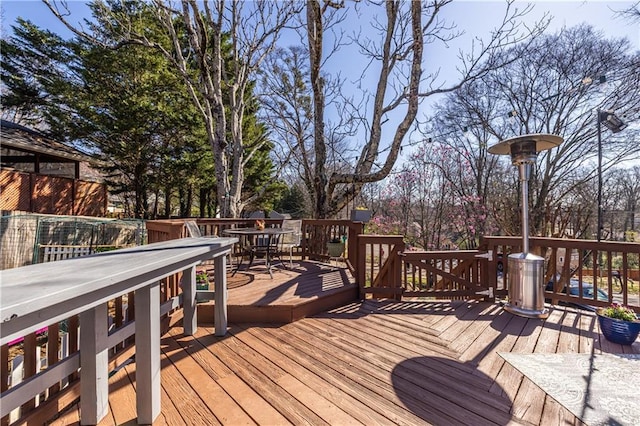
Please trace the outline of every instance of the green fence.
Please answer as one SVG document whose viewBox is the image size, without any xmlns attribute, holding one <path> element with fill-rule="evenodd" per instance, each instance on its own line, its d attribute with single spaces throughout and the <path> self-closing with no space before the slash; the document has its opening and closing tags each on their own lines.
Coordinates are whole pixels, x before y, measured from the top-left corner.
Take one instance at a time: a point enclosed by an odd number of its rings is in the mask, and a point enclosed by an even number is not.
<svg viewBox="0 0 640 426">
<path fill-rule="evenodd" d="M 43 262 L 43 246 L 66 246 L 87 247 L 90 253 L 107 247 L 123 247 L 144 244 L 146 240 L 146 228 L 143 220 L 124 220 L 78 216 L 48 215 L 10 212 L 1 216 L 0 225 L 0 241 L 1 245 L 0 260 L 0 269 L 6 269 Z"/>
</svg>

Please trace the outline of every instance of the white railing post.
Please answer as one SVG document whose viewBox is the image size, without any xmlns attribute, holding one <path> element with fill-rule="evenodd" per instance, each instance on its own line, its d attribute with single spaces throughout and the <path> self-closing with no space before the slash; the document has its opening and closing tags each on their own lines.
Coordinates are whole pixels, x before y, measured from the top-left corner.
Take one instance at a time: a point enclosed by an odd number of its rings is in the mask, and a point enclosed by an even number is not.
<svg viewBox="0 0 640 426">
<path fill-rule="evenodd" d="M 185 325 L 186 332 L 194 333 L 197 325 L 194 266 L 206 259 L 214 258 L 216 267 L 216 335 L 224 335 L 227 327 L 226 312 L 226 257 L 237 238 L 184 238 L 56 262 L 36 264 L 0 271 L 0 345 L 6 345 L 14 340 L 76 315 L 80 315 L 79 352 L 65 357 L 69 336 L 62 337 L 60 361 L 39 374 L 29 377 L 16 387 L 18 371 L 12 371 L 13 385 L 1 393 L 0 411 L 3 418 L 55 384 L 62 383 L 63 387 L 68 377 L 80 370 L 80 404 L 82 424 L 96 424 L 108 414 L 108 348 L 113 347 L 135 333 L 136 357 L 137 405 L 140 423 L 150 424 L 160 415 L 160 341 L 161 315 L 180 307 L 179 297 L 173 297 L 161 306 L 159 280 L 179 272 L 189 272 L 185 279 L 185 303 L 189 318 Z M 131 293 L 136 293 L 136 319 L 109 334 L 107 301 Z"/>
<path fill-rule="evenodd" d="M 183 280 L 183 308 L 184 310 L 183 325 L 185 335 L 194 335 L 197 331 L 197 315 L 196 292 L 196 267 L 193 266 L 183 272 L 182 282 Z"/>
<path fill-rule="evenodd" d="M 11 363 L 10 386 L 16 386 L 22 382 L 23 376 L 24 363 L 23 362 L 24 358 L 22 355 L 18 355 L 13 359 Z M 9 423 L 15 422 L 20 416 L 21 408 L 17 408 L 10 412 Z"/>
<path fill-rule="evenodd" d="M 152 424 L 160 412 L 161 389 L 160 384 L 160 323 L 158 319 L 160 315 L 160 289 L 159 282 L 139 289 L 135 292 L 136 307 L 136 336 L 135 340 L 136 352 L 136 404 L 139 424 Z"/>
<path fill-rule="evenodd" d="M 226 279 L 227 279 L 226 268 L 226 255 L 221 255 L 214 259 L 214 303 L 214 316 L 215 336 L 224 336 L 227 331 L 227 301 L 228 297 Z"/>
<path fill-rule="evenodd" d="M 96 424 L 108 414 L 108 338 L 107 321 L 108 311 L 106 302 L 79 314 L 80 324 L 80 342 L 81 364 L 80 375 L 81 396 L 80 400 L 81 424 Z"/>
<path fill-rule="evenodd" d="M 60 344 L 58 352 L 58 360 L 62 360 L 66 359 L 69 355 L 69 336 L 68 332 L 60 332 Z M 64 378 L 60 383 L 61 388 L 65 388 L 69 382 L 68 378 Z"/>
</svg>

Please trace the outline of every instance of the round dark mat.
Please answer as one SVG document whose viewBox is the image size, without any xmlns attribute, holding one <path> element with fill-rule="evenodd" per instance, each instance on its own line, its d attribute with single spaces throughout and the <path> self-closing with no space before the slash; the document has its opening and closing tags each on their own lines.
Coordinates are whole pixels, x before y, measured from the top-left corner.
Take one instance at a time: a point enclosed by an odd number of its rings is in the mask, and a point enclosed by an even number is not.
<svg viewBox="0 0 640 426">
<path fill-rule="evenodd" d="M 239 271 L 235 276 L 227 276 L 227 288 L 230 289 L 238 288 L 244 286 L 248 284 L 254 280 L 253 276 L 249 274 L 245 274 Z"/>
</svg>

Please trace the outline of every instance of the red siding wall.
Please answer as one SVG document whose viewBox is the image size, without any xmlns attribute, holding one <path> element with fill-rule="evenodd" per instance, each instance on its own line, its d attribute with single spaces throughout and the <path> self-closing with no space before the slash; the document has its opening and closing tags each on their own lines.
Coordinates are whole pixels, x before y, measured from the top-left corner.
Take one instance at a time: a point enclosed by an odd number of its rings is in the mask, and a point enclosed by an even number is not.
<svg viewBox="0 0 640 426">
<path fill-rule="evenodd" d="M 0 170 L 0 210 L 14 211 L 16 210 L 36 213 L 68 215 L 106 216 L 107 198 L 106 186 L 100 183 L 80 181 L 69 178 L 50 176 L 11 170 Z"/>
</svg>

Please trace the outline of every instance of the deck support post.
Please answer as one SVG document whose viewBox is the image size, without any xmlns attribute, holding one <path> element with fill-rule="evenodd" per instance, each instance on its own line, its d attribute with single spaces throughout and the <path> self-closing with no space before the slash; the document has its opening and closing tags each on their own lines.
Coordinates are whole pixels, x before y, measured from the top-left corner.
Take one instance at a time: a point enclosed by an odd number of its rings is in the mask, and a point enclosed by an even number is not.
<svg viewBox="0 0 640 426">
<path fill-rule="evenodd" d="M 108 414 L 108 336 L 107 321 L 108 311 L 106 302 L 79 314 L 80 324 L 80 360 L 81 364 L 80 375 L 81 390 L 80 407 L 81 417 L 80 421 L 82 425 L 95 425 Z"/>
<path fill-rule="evenodd" d="M 196 267 L 193 266 L 183 271 L 183 305 L 184 313 L 183 324 L 184 334 L 189 336 L 194 335 L 197 331 L 197 314 L 196 291 Z"/>
<path fill-rule="evenodd" d="M 214 258 L 214 303 L 214 316 L 215 336 L 224 336 L 227 331 L 227 306 L 228 296 L 227 292 L 226 259 L 226 255 L 222 255 Z"/>
<path fill-rule="evenodd" d="M 161 387 L 160 382 L 160 286 L 157 282 L 151 285 L 143 287 L 136 291 L 135 297 L 136 305 L 136 335 L 135 339 L 136 353 L 136 404 L 139 424 L 152 424 L 160 413 Z"/>
</svg>

